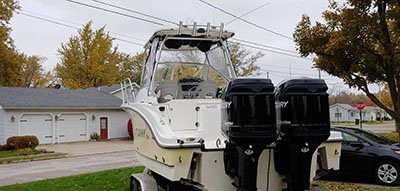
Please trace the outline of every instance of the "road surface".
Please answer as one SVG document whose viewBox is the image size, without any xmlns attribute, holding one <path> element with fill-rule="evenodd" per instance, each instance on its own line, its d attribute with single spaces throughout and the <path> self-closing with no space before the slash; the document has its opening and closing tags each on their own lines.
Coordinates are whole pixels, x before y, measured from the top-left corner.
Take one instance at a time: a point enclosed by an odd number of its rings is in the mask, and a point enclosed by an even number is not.
<svg viewBox="0 0 400 191">
<path fill-rule="evenodd" d="M 135 156 L 134 151 L 123 151 L 125 152 L 120 152 L 101 154 L 72 157 L 59 159 L 36 161 L 20 163 L 6 164 L 0 165 L 0 186 L 10 185 L 12 184 L 29 182 L 46 179 L 74 175 L 79 174 L 99 171 L 140 165 Z"/>
</svg>

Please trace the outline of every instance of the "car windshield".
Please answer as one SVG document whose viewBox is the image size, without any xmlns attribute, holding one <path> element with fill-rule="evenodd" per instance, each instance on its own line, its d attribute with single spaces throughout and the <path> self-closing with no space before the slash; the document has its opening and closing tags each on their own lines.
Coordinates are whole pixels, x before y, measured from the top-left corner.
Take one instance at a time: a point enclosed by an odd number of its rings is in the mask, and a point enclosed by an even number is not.
<svg viewBox="0 0 400 191">
<path fill-rule="evenodd" d="M 352 129 L 353 132 L 362 136 L 374 142 L 381 144 L 385 144 L 390 145 L 396 143 L 384 137 L 377 134 L 361 130 L 356 129 Z"/>
</svg>

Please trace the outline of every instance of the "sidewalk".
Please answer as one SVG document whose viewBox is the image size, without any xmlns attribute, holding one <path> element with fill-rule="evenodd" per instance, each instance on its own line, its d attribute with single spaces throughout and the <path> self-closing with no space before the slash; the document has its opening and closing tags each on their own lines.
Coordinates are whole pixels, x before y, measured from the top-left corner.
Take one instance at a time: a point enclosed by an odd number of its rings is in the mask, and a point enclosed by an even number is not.
<svg viewBox="0 0 400 191">
<path fill-rule="evenodd" d="M 132 140 L 112 140 L 110 141 L 95 141 L 83 142 L 65 143 L 57 144 L 39 145 L 36 149 L 44 149 L 48 151 L 53 151 L 59 153 L 67 153 L 67 157 L 74 156 L 94 155 L 95 154 L 110 153 L 128 151 L 134 151 L 134 145 Z"/>
</svg>

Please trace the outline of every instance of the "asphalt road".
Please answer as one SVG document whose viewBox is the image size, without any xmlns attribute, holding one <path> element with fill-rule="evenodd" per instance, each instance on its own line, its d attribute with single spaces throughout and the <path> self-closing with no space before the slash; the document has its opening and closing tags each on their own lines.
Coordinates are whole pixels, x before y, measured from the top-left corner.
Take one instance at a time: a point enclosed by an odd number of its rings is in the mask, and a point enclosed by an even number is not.
<svg viewBox="0 0 400 191">
<path fill-rule="evenodd" d="M 101 154 L 81 156 L 58 159 L 37 161 L 0 165 L 0 186 L 10 185 L 12 184 L 29 182 L 46 179 L 80 174 L 105 170 L 140 165 L 135 156 L 134 151 L 123 151 L 125 152 L 120 152 Z"/>
<path fill-rule="evenodd" d="M 363 129 L 371 131 L 377 133 L 381 133 L 392 132 L 396 130 L 395 125 L 394 123 L 388 123 L 390 124 L 373 125 L 363 125 Z"/>
<path fill-rule="evenodd" d="M 390 123 L 386 124 L 377 124 L 371 125 L 363 124 L 362 126 L 363 130 L 366 130 L 371 131 L 377 133 L 384 133 L 391 132 L 395 131 L 395 124 L 393 123 Z M 349 126 L 347 127 L 359 128 L 360 126 L 358 125 L 356 126 Z M 332 125 L 335 126 L 342 126 L 340 125 Z"/>
</svg>

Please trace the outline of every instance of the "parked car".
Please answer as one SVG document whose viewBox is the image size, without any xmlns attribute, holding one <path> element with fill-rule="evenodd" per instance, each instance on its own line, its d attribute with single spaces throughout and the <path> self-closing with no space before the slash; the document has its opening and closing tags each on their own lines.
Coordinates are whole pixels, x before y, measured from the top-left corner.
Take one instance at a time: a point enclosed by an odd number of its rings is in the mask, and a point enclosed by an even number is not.
<svg viewBox="0 0 400 191">
<path fill-rule="evenodd" d="M 374 133 L 354 128 L 344 127 L 336 127 L 331 128 L 332 131 L 336 131 L 341 133 L 343 138 L 342 145 L 342 150 L 340 164 L 340 170 L 333 173 L 342 177 L 350 177 L 353 179 L 364 180 L 362 179 L 373 178 L 380 184 L 393 186 L 394 185 L 398 185 L 400 181 L 400 148 L 399 143 L 394 142 Z"/>
</svg>

